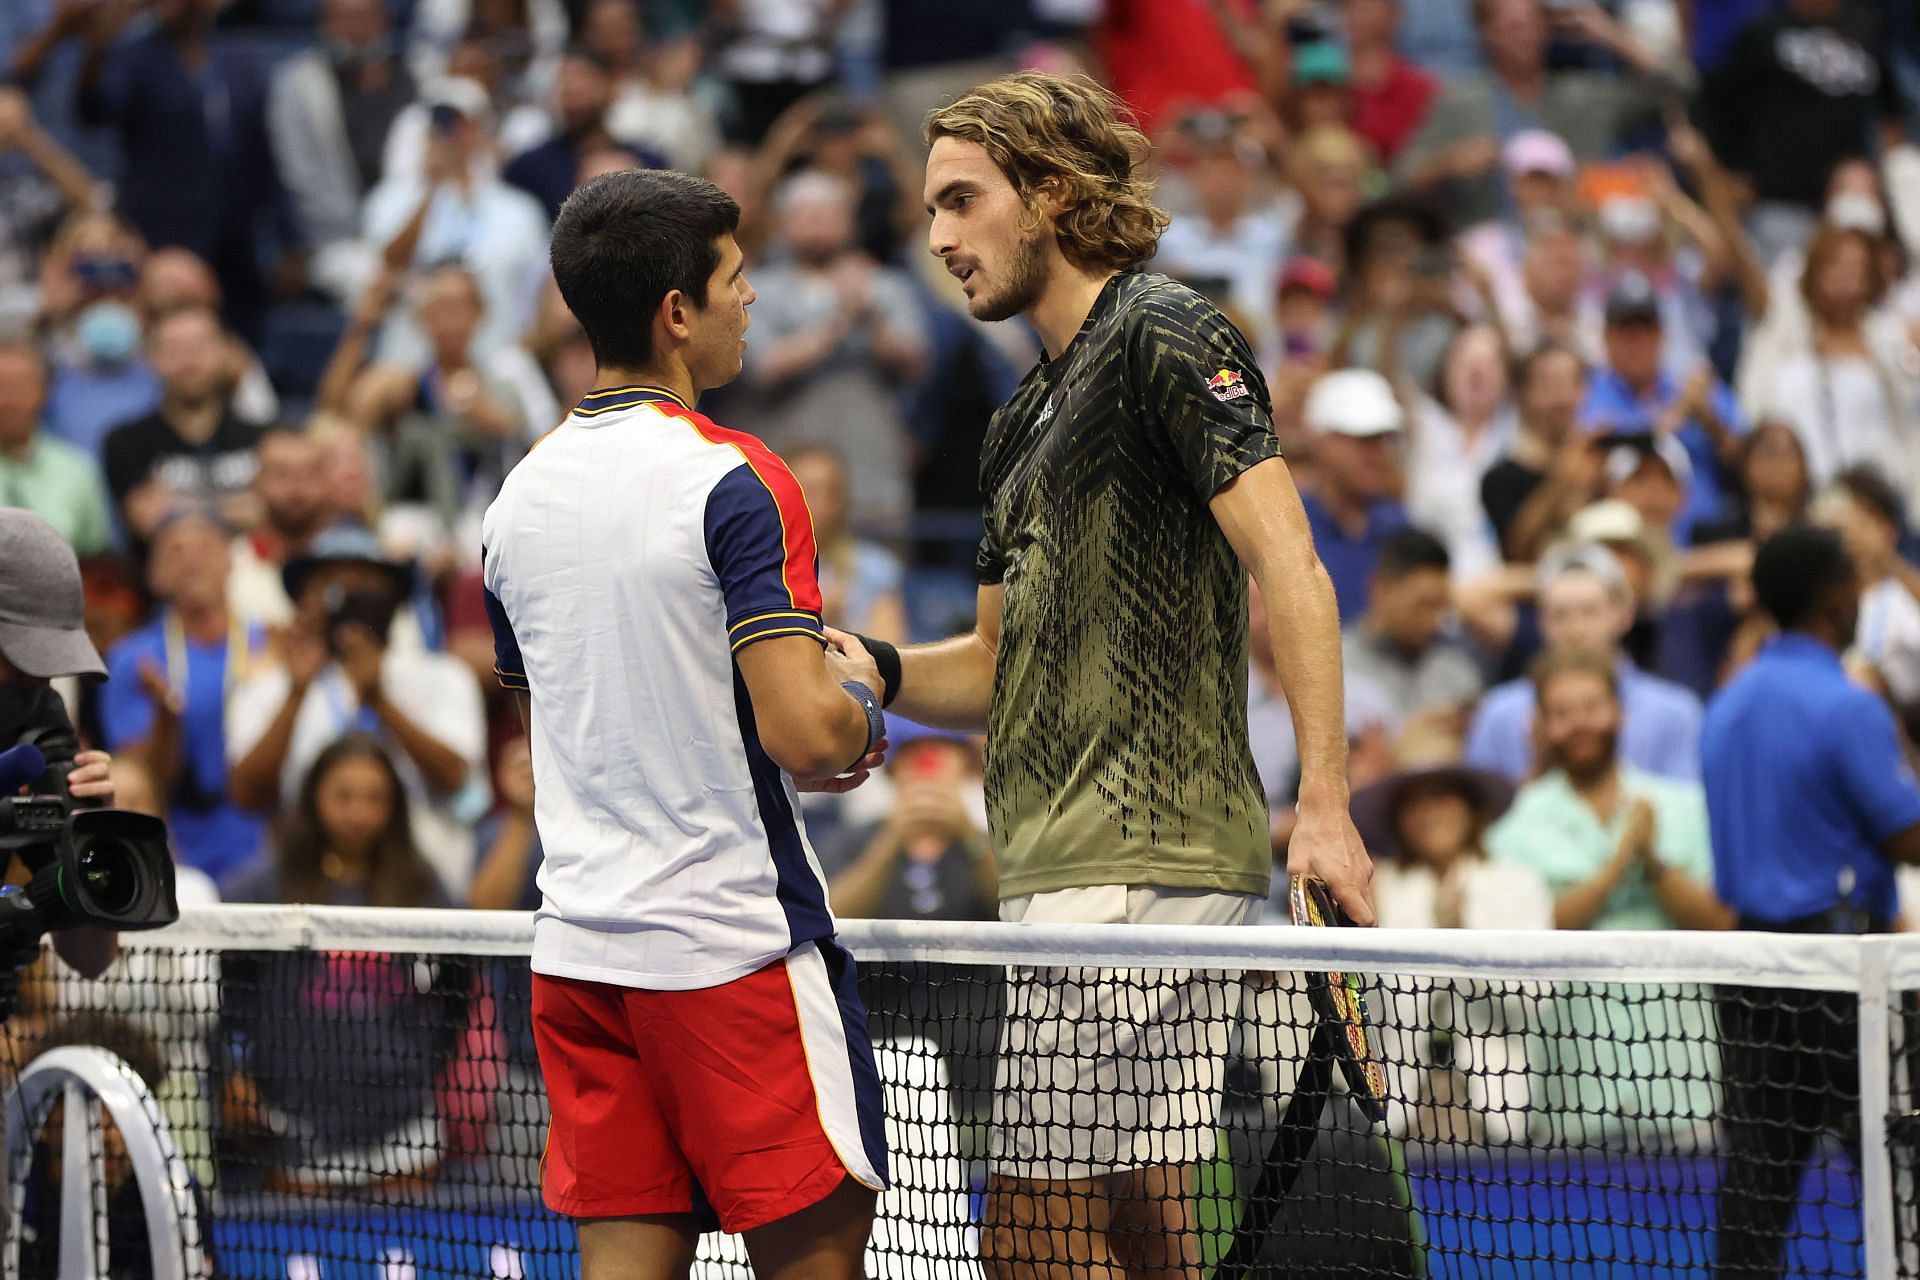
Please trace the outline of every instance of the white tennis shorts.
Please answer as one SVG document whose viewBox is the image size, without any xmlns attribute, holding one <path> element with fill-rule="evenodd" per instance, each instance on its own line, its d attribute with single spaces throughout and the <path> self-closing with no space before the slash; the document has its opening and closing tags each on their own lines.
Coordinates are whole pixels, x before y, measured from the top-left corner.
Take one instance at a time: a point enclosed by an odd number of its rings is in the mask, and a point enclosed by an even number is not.
<svg viewBox="0 0 1920 1280">
<path fill-rule="evenodd" d="M 1232 1032 L 1240 1012 L 1241 976 L 1213 969 L 1011 968 L 1001 1034 L 989 1145 L 990 1171 L 1002 1177 L 1051 1181 L 1080 1180 L 1130 1169 L 1211 1159 L 1216 1154 L 1224 1077 Z M 1031 923 L 1252 924 L 1263 908 L 1261 896 L 1113 884 L 1008 898 L 1001 903 L 1002 920 Z"/>
</svg>

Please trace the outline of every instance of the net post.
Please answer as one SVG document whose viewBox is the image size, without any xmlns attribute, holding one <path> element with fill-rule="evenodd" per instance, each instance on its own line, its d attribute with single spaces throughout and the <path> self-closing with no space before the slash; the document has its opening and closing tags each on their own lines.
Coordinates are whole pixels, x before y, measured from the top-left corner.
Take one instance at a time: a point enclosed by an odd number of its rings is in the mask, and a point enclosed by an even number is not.
<svg viewBox="0 0 1920 1280">
<path fill-rule="evenodd" d="M 1862 1195 L 1867 1280 L 1895 1280 L 1897 1269 L 1893 1175 L 1887 1123 L 1891 1102 L 1890 1004 L 1891 1000 L 1890 957 L 1893 938 L 1867 935 L 1859 943 L 1858 1021 Z"/>
</svg>

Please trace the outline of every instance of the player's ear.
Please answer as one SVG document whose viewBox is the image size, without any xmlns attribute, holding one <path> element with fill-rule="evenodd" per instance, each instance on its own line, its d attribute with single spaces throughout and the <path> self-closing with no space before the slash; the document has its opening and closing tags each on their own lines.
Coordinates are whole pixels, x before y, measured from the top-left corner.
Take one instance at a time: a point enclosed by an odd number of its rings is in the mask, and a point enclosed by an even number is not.
<svg viewBox="0 0 1920 1280">
<path fill-rule="evenodd" d="M 691 335 L 691 301 L 683 291 L 675 289 L 667 292 L 654 319 L 664 330 L 678 341 L 687 341 Z"/>
</svg>

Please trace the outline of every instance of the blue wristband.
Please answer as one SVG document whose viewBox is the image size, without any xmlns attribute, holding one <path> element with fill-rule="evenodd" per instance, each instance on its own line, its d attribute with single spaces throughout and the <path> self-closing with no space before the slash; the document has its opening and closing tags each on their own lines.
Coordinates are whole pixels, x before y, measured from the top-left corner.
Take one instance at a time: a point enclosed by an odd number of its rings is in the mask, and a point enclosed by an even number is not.
<svg viewBox="0 0 1920 1280">
<path fill-rule="evenodd" d="M 880 702 L 871 689 L 860 681 L 850 680 L 842 683 L 842 687 L 861 707 L 866 714 L 868 729 L 868 741 L 854 763 L 868 755 L 885 736 L 885 719 Z"/>
</svg>

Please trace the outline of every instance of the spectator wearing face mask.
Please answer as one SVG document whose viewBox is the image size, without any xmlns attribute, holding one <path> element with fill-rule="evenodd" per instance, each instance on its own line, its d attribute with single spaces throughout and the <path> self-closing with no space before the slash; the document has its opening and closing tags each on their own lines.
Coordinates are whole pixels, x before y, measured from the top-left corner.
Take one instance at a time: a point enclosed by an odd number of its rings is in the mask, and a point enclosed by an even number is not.
<svg viewBox="0 0 1920 1280">
<path fill-rule="evenodd" d="M 411 73 L 397 55 L 384 0 L 326 0 L 320 12 L 320 45 L 285 61 L 273 74 L 268 103 L 268 121 L 275 160 L 286 184 L 294 218 L 310 256 L 309 271 L 316 280 L 337 292 L 344 271 L 350 275 L 364 198 L 380 181 L 385 147 L 393 124 L 418 91 Z"/>
<path fill-rule="evenodd" d="M 102 476 L 94 460 L 67 443 L 47 437 L 41 428 L 47 385 L 46 366 L 37 349 L 26 343 L 0 341 L 0 507 L 22 507 L 43 517 L 84 557 L 106 549 L 112 528 Z"/>
<path fill-rule="evenodd" d="M 113 214 L 88 212 L 75 215 L 61 227 L 40 266 L 42 312 L 52 328 L 49 347 L 53 369 L 46 414 L 48 432 L 100 461 L 107 433 L 122 423 L 151 411 L 161 402 L 161 384 L 143 354 L 143 317 L 137 306 L 140 275 L 148 250 L 136 231 Z"/>
</svg>

